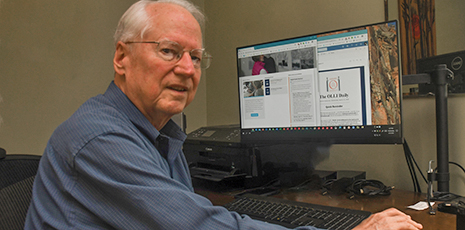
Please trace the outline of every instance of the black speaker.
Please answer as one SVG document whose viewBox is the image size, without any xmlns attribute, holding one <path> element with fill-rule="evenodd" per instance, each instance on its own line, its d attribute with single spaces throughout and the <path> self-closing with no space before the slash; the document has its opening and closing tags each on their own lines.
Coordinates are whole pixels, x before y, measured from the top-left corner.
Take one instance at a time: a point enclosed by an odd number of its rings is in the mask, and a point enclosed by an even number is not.
<svg viewBox="0 0 465 230">
<path fill-rule="evenodd" d="M 456 230 L 465 230 L 465 214 L 457 214 L 456 219 L 457 217 L 456 222 Z"/>
<path fill-rule="evenodd" d="M 465 208 L 460 206 L 461 207 L 457 208 L 456 221 L 456 230 L 465 230 Z"/>
<path fill-rule="evenodd" d="M 439 211 L 456 215 L 456 229 L 459 230 L 465 230 L 465 204 L 464 206 L 465 198 L 463 197 L 458 197 L 458 198 L 438 204 L 438 209 Z"/>
</svg>

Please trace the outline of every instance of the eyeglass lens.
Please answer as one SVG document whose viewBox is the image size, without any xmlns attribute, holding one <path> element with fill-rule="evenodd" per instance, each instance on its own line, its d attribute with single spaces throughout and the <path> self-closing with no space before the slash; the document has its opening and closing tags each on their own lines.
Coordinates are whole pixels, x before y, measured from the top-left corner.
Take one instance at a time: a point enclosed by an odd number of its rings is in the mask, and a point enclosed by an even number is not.
<svg viewBox="0 0 465 230">
<path fill-rule="evenodd" d="M 184 52 L 189 52 L 195 68 L 200 68 L 204 69 L 208 68 L 211 62 L 211 57 L 205 50 L 201 49 L 195 49 L 188 51 L 183 50 L 182 46 L 175 42 L 169 41 L 160 41 L 156 49 L 156 52 L 158 56 L 167 61 L 171 61 L 176 59 L 176 61 L 180 60 Z"/>
</svg>

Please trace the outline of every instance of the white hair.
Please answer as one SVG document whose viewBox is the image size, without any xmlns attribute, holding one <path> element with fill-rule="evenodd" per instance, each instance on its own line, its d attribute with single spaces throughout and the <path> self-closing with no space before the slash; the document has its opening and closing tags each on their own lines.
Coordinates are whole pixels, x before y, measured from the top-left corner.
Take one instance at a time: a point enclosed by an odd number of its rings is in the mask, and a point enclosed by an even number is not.
<svg viewBox="0 0 465 230">
<path fill-rule="evenodd" d="M 203 13 L 199 10 L 197 6 L 186 0 L 160 0 L 156 1 L 150 0 L 140 0 L 132 5 L 123 15 L 120 20 L 117 27 L 114 37 L 114 41 L 115 45 L 120 41 L 126 42 L 137 37 L 143 38 L 143 37 L 147 30 L 153 29 L 149 19 L 149 16 L 146 11 L 147 6 L 159 3 L 166 3 L 175 4 L 180 6 L 184 8 L 193 15 L 199 24 L 201 28 L 204 28 L 205 22 L 205 17 Z"/>
</svg>

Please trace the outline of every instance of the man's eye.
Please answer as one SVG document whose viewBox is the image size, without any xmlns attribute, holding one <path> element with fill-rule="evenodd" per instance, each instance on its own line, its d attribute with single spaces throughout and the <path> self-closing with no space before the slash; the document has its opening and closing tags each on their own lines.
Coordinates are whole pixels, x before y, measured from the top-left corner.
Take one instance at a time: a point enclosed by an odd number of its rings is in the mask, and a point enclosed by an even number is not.
<svg viewBox="0 0 465 230">
<path fill-rule="evenodd" d="M 192 55 L 191 56 L 192 61 L 196 62 L 200 62 L 201 61 L 201 57 Z"/>
<path fill-rule="evenodd" d="M 172 57 L 176 56 L 177 52 L 173 49 L 165 48 L 161 49 L 160 48 L 160 53 L 165 56 L 169 56 Z"/>
</svg>

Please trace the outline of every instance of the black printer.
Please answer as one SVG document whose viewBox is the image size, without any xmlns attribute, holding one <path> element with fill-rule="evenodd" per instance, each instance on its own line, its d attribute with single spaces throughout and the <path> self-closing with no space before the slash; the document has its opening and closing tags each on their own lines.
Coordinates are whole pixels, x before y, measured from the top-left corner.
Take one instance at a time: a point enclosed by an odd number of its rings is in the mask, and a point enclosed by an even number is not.
<svg viewBox="0 0 465 230">
<path fill-rule="evenodd" d="M 258 148 L 241 143 L 240 130 L 239 125 L 223 125 L 217 126 L 203 127 L 189 133 L 183 147 L 186 158 L 190 168 L 191 176 L 198 179 L 216 182 L 235 181 L 240 180 L 244 181 L 247 188 L 247 182 L 256 185 L 262 176 L 261 162 L 260 153 Z"/>
</svg>

